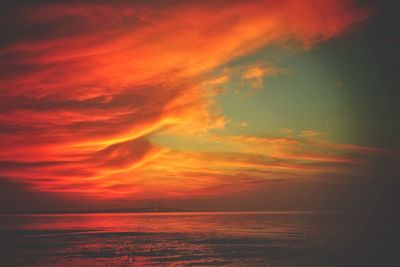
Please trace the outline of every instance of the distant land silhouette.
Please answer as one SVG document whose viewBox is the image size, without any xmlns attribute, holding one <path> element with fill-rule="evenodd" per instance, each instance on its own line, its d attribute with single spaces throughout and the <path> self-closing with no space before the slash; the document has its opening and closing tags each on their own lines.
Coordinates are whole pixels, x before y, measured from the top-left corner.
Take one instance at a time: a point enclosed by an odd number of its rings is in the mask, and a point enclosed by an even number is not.
<svg viewBox="0 0 400 267">
<path fill-rule="evenodd" d="M 140 207 L 138 208 L 113 209 L 107 209 L 85 210 L 62 210 L 30 211 L 3 212 L 0 214 L 11 214 L 9 215 L 16 214 L 69 214 L 73 213 L 73 214 L 96 213 L 127 213 L 144 212 L 148 213 L 155 212 L 190 212 L 194 210 L 187 210 L 179 209 L 164 207 Z"/>
</svg>

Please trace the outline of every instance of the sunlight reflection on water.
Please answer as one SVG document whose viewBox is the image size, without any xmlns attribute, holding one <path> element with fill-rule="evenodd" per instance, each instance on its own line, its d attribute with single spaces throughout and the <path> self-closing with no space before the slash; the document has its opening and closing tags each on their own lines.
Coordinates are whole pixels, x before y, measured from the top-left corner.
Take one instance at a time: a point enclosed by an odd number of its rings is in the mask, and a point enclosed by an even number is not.
<svg viewBox="0 0 400 267">
<path fill-rule="evenodd" d="M 13 215 L 1 216 L 0 225 L 1 234 L 0 263 L 6 266 L 159 266 L 167 265 L 180 266 L 216 266 L 223 265 L 246 266 L 315 266 L 334 266 L 335 242 L 342 237 L 331 231 L 331 227 L 340 216 L 334 213 L 296 212 L 181 212 L 179 213 L 125 213 L 91 214 L 23 215 Z"/>
</svg>

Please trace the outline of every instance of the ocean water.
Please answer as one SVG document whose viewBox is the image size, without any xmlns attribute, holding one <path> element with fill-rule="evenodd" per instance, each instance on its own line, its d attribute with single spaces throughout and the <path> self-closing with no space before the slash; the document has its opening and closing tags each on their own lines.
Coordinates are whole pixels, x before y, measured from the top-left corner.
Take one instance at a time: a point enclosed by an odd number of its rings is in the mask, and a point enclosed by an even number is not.
<svg viewBox="0 0 400 267">
<path fill-rule="evenodd" d="M 0 266 L 132 266 L 343 266 L 340 261 L 347 246 L 351 243 L 348 232 L 354 233 L 355 229 L 348 225 L 345 230 L 335 227 L 339 222 L 343 223 L 349 216 L 339 213 L 313 212 L 179 212 L 175 213 L 129 213 L 30 215 L 0 215 Z"/>
</svg>

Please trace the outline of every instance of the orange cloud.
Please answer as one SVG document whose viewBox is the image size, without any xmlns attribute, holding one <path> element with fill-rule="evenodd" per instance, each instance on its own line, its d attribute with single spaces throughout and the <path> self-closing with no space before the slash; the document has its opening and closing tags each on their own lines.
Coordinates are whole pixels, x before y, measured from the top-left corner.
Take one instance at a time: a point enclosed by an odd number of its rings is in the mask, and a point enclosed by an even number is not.
<svg viewBox="0 0 400 267">
<path fill-rule="evenodd" d="M 163 192 L 192 192 L 208 186 L 217 186 L 232 173 L 232 169 L 305 169 L 299 165 L 285 164 L 280 165 L 228 157 L 221 160 L 216 154 L 216 167 L 201 178 L 191 177 L 201 168 L 207 168 L 206 161 L 175 154 L 164 148 L 148 143 L 147 137 L 160 131 L 186 133 L 206 132 L 210 129 L 224 126 L 226 119 L 213 109 L 213 101 L 202 87 L 207 73 L 232 59 L 269 44 L 296 41 L 308 47 L 317 42 L 334 37 L 347 30 L 349 26 L 365 19 L 369 13 L 358 8 L 349 0 L 325 1 L 253 1 L 199 1 L 148 3 L 117 1 L 112 3 L 96 2 L 87 3 L 33 4 L 23 9 L 11 10 L 10 25 L 14 25 L 14 34 L 2 43 L 0 55 L 0 91 L 1 96 L 0 117 L 0 176 L 26 182 L 35 190 L 85 194 L 92 193 L 97 196 L 117 196 L 144 197 Z M 290 146 L 296 141 L 283 139 L 266 141 L 274 146 Z M 185 162 L 188 172 L 176 171 L 179 159 Z M 258 79 L 265 74 L 252 70 L 247 76 Z M 223 83 L 228 78 L 222 77 L 214 83 Z"/>
<path fill-rule="evenodd" d="M 266 67 L 254 66 L 249 68 L 242 74 L 242 78 L 246 81 L 250 82 L 250 86 L 254 89 L 258 89 L 262 85 L 264 77 L 267 76 L 271 76 L 276 75 L 282 71 L 272 67 L 264 68 Z"/>
</svg>

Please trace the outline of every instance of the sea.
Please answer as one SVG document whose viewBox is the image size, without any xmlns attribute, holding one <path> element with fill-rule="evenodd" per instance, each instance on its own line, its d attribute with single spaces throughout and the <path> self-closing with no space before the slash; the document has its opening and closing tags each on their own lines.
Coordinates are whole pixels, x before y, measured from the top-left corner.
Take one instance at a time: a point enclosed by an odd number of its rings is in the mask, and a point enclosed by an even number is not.
<svg viewBox="0 0 400 267">
<path fill-rule="evenodd" d="M 304 211 L 270 211 L 268 212 L 173 212 L 60 214 L 0 215 L 0 266 L 36 266 L 40 267 L 53 266 L 180 266 L 333 266 L 345 266 L 346 253 L 350 251 L 359 232 L 352 214 L 343 212 Z"/>
</svg>

